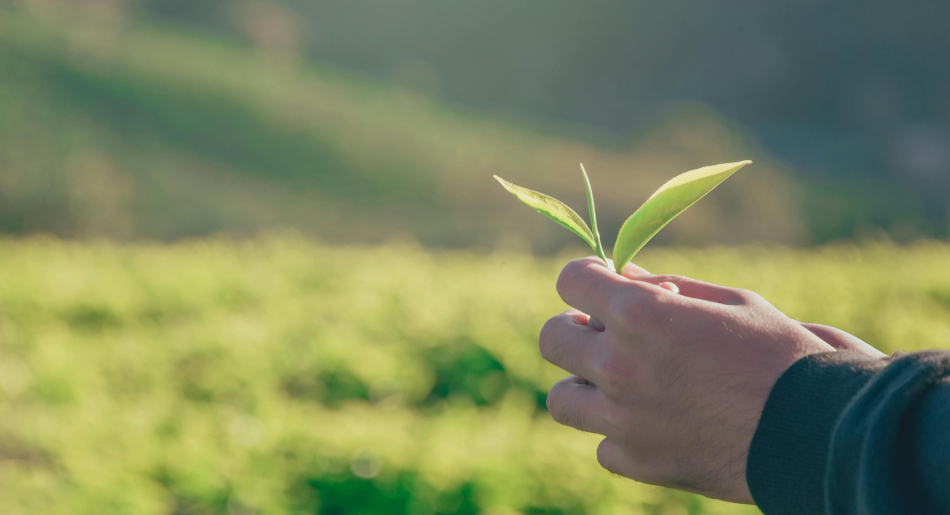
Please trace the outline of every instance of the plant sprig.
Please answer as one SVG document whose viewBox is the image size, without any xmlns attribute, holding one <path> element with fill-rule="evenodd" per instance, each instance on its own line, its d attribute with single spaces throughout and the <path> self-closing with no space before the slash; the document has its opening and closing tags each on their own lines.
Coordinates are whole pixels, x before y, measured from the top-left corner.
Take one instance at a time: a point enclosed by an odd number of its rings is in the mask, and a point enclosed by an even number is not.
<svg viewBox="0 0 950 515">
<path fill-rule="evenodd" d="M 619 232 L 613 252 L 613 268 L 619 274 L 645 244 L 673 219 L 708 193 L 738 170 L 752 161 L 745 161 L 713 165 L 686 172 L 670 180 L 662 186 L 624 222 Z M 511 183 L 495 175 L 495 179 L 506 189 L 522 202 L 556 221 L 584 239 L 610 269 L 610 264 L 603 247 L 597 225 L 593 195 L 586 169 L 581 165 L 587 195 L 591 227 L 570 207 L 553 197 Z"/>
<path fill-rule="evenodd" d="M 591 228 L 595 245 L 594 249 L 597 254 L 604 262 L 609 269 L 610 265 L 605 253 L 597 225 L 596 214 L 592 190 L 589 179 L 583 164 L 580 164 L 585 184 L 589 210 L 589 214 L 591 222 Z"/>
</svg>

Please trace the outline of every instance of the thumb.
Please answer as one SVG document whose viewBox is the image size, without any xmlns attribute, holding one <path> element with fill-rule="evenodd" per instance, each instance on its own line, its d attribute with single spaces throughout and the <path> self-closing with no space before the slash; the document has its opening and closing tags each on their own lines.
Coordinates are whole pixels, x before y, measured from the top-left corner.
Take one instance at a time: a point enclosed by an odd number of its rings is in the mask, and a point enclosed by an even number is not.
<svg viewBox="0 0 950 515">
<path fill-rule="evenodd" d="M 826 325 L 806 323 L 801 323 L 802 326 L 833 347 L 837 350 L 843 350 L 859 352 L 872 357 L 885 357 L 887 355 L 858 338 L 845 331 Z"/>
</svg>

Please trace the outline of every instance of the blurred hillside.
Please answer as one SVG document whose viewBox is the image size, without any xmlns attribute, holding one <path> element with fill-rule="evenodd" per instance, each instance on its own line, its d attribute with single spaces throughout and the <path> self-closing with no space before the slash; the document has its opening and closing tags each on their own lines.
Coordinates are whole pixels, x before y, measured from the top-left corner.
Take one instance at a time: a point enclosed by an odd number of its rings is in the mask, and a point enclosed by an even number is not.
<svg viewBox="0 0 950 515">
<path fill-rule="evenodd" d="M 866 2 L 862 0 L 778 2 L 747 0 L 700 3 L 687 0 L 592 0 L 580 3 L 567 0 L 448 2 L 437 0 L 362 0 L 313 2 L 305 0 L 140 0 L 135 11 L 141 16 L 175 21 L 257 45 L 291 51 L 311 61 L 331 63 L 390 84 L 401 85 L 466 106 L 549 124 L 593 127 L 621 140 L 656 125 L 689 101 L 707 104 L 737 123 L 821 192 L 821 203 L 839 216 L 845 211 L 852 221 L 815 228 L 817 239 L 860 233 L 868 223 L 907 234 L 911 226 L 925 233 L 946 237 L 950 205 L 950 54 L 950 4 L 943 2 Z"/>
<path fill-rule="evenodd" d="M 682 105 L 623 142 L 594 132 L 569 131 L 470 112 L 434 100 L 414 86 L 391 85 L 361 78 L 304 60 L 278 11 L 252 11 L 251 19 L 269 21 L 260 27 L 246 27 L 254 41 L 192 29 L 180 22 L 157 22 L 125 2 L 30 1 L 0 5 L 0 231 L 11 233 L 49 232 L 62 236 L 168 240 L 225 231 L 243 235 L 275 227 L 295 227 L 331 242 L 373 242 L 410 238 L 429 246 L 460 247 L 529 246 L 537 252 L 551 252 L 576 241 L 565 231 L 515 202 L 491 180 L 492 173 L 556 196 L 579 208 L 585 205 L 577 163 L 584 162 L 592 176 L 607 245 L 626 216 L 670 176 L 706 164 L 750 158 L 756 162 L 664 230 L 659 241 L 698 244 L 768 240 L 789 243 L 804 243 L 851 236 L 869 227 L 895 228 L 896 235 L 941 232 L 911 195 L 873 182 L 862 183 L 863 191 L 794 178 L 737 127 L 701 104 Z"/>
</svg>

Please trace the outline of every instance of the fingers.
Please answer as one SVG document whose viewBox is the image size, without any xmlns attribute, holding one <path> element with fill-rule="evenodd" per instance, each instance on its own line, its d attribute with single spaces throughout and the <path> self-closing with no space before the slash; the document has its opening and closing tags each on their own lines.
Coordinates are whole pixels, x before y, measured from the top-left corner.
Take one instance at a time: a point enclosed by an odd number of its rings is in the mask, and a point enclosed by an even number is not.
<svg viewBox="0 0 950 515">
<path fill-rule="evenodd" d="M 681 482 L 670 481 L 668 474 L 661 473 L 659 468 L 625 452 L 616 442 L 608 437 L 601 441 L 597 449 L 597 460 L 602 467 L 613 474 L 619 475 L 642 483 L 661 486 L 672 486 L 679 489 L 698 492 L 690 488 L 685 488 Z"/>
<path fill-rule="evenodd" d="M 621 275 L 627 278 L 634 278 L 639 275 L 648 274 L 650 273 L 648 271 L 640 266 L 630 262 L 625 265 Z M 594 317 L 590 317 L 588 321 L 587 326 L 597 331 L 605 331 L 606 327 L 603 322 L 600 321 Z M 679 291 L 676 286 L 671 283 L 664 283 L 659 286 L 674 293 L 678 293 Z"/>
<path fill-rule="evenodd" d="M 595 258 L 582 258 L 568 263 L 561 272 L 557 282 L 557 291 L 565 303 L 586 313 L 609 326 L 611 322 L 621 320 L 632 314 L 636 315 L 650 299 L 655 288 L 649 287 L 616 273 L 604 265 L 602 261 Z M 637 277 L 631 270 L 630 276 Z"/>
<path fill-rule="evenodd" d="M 563 300 L 572 306 L 592 315 L 602 315 L 606 313 L 594 313 L 592 309 L 600 309 L 603 304 L 616 289 L 622 287 L 624 283 L 616 281 L 617 274 L 606 268 L 599 259 L 592 257 L 573 261 L 564 268 L 558 281 L 558 290 Z M 641 267 L 632 263 L 628 263 L 621 274 L 623 278 L 655 285 L 674 293 L 679 293 L 687 297 L 723 304 L 738 305 L 747 303 L 752 293 L 744 290 L 709 283 L 678 275 L 652 275 Z M 603 295 L 596 298 L 585 299 L 584 294 L 595 288 L 589 284 L 599 279 L 608 280 L 601 286 L 605 286 L 611 291 L 603 291 Z M 582 307 L 572 302 L 586 303 L 588 307 Z"/>
<path fill-rule="evenodd" d="M 838 350 L 845 350 L 859 352 L 874 357 L 885 357 L 886 354 L 876 349 L 862 340 L 842 330 L 829 326 L 818 324 L 803 323 L 802 326 L 833 347 Z"/>
<path fill-rule="evenodd" d="M 598 332 L 602 332 L 606 330 L 606 326 L 600 321 L 593 317 L 590 317 L 586 325 L 590 328 Z"/>
<path fill-rule="evenodd" d="M 638 275 L 645 274 L 649 274 L 649 272 L 640 266 L 631 262 L 624 266 L 622 273 L 623 276 L 629 278 L 633 278 Z"/>
<path fill-rule="evenodd" d="M 603 434 L 605 424 L 603 413 L 604 400 L 597 387 L 576 376 L 571 376 L 556 383 L 549 393 L 547 399 L 547 408 L 556 422 L 582 431 Z"/>
<path fill-rule="evenodd" d="M 643 274 L 630 276 L 632 280 L 654 284 L 660 287 L 687 297 L 721 304 L 740 305 L 747 302 L 748 292 L 738 289 L 713 284 L 682 276 L 670 275 L 658 275 Z"/>
<path fill-rule="evenodd" d="M 598 462 L 605 470 L 614 474 L 630 478 L 631 475 L 627 469 L 627 460 L 622 449 L 613 441 L 606 437 L 598 446 L 596 453 Z"/>
<path fill-rule="evenodd" d="M 623 476 L 643 483 L 659 485 L 663 482 L 657 477 L 644 471 L 638 470 L 637 463 L 630 458 L 618 444 L 609 438 L 605 438 L 598 446 L 597 451 L 597 459 L 599 464 L 605 469 L 613 474 Z"/>
<path fill-rule="evenodd" d="M 577 310 L 569 310 L 548 320 L 542 328 L 539 338 L 539 346 L 542 357 L 551 363 L 571 373 L 594 380 L 593 372 L 589 366 L 590 361 L 588 357 L 600 333 L 587 327 L 588 317 Z"/>
<path fill-rule="evenodd" d="M 601 320 L 605 319 L 610 310 L 609 299 L 626 281 L 612 270 L 607 268 L 601 260 L 591 257 L 574 260 L 568 263 L 562 270 L 557 280 L 556 287 L 559 295 L 565 303 Z"/>
</svg>

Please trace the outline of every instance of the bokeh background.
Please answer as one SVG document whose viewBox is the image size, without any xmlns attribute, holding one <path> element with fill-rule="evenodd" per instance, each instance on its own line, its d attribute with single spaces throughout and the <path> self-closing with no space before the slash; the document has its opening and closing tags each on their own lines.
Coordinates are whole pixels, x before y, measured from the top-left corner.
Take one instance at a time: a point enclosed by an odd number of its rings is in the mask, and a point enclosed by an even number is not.
<svg viewBox="0 0 950 515">
<path fill-rule="evenodd" d="M 637 260 L 647 268 L 757 290 L 795 318 L 841 326 L 887 352 L 950 346 L 950 34 L 950 4 L 895 2 L 734 2 L 340 0 L 5 0 L 0 8 L 0 512 L 14 514 L 373 514 L 377 513 L 612 514 L 758 513 L 742 507 L 611 477 L 595 463 L 597 438 L 555 425 L 544 409 L 546 391 L 564 373 L 540 360 L 535 341 L 543 320 L 564 309 L 552 286 L 564 261 L 585 254 L 573 235 L 516 202 L 490 178 L 493 173 L 584 207 L 579 161 L 590 171 L 607 247 L 624 219 L 667 178 L 698 166 L 744 159 L 755 161 L 666 228 Z"/>
</svg>

